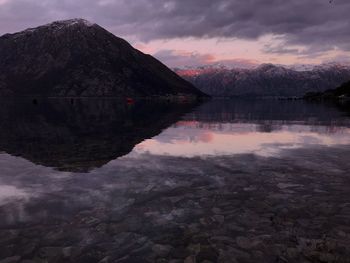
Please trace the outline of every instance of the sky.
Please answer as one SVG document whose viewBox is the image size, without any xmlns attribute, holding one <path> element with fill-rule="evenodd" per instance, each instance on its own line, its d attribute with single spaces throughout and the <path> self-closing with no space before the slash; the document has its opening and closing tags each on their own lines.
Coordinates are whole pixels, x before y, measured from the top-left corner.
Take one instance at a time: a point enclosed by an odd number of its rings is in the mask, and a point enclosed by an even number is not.
<svg viewBox="0 0 350 263">
<path fill-rule="evenodd" d="M 204 65 L 220 64 L 228 66 L 247 67 L 262 63 L 270 63 L 290 65 L 299 64 L 316 64 L 332 62 L 350 63 L 350 0 L 344 0 L 158 0 L 0 0 L 0 35 L 19 31 L 54 21 L 75 18 L 83 18 L 100 25 L 116 35 L 125 39 L 138 49 L 146 53 L 153 55 L 170 67 L 192 67 Z"/>
</svg>

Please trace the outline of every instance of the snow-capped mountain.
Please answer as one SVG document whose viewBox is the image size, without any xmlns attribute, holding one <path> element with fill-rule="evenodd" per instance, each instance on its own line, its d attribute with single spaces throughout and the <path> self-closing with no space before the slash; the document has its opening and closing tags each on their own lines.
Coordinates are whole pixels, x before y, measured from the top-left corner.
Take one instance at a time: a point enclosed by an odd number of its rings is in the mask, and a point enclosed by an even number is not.
<svg viewBox="0 0 350 263">
<path fill-rule="evenodd" d="M 350 66 L 344 64 L 330 63 L 311 67 L 305 65 L 304 70 L 300 67 L 296 68 L 270 64 L 264 64 L 252 69 L 248 69 L 217 67 L 204 67 L 188 69 L 177 69 L 175 70 L 179 75 L 193 83 L 197 87 L 204 92 L 213 96 L 303 96 L 305 93 L 315 91 L 323 91 L 337 87 L 350 79 Z"/>
</svg>

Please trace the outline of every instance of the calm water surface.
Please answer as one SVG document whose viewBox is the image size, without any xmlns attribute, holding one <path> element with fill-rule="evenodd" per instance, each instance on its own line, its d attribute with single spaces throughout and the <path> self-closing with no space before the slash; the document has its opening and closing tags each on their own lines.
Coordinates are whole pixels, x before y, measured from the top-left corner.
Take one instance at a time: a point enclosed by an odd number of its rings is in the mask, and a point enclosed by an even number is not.
<svg viewBox="0 0 350 263">
<path fill-rule="evenodd" d="M 0 262 L 229 262 L 350 262 L 350 114 L 340 108 L 330 105 L 305 103 L 301 101 L 249 100 L 213 100 L 200 105 L 160 103 L 142 101 L 128 106 L 124 101 L 87 99 L 83 100 L 59 100 L 39 101 L 36 105 L 27 100 L 1 101 L 0 112 Z"/>
</svg>

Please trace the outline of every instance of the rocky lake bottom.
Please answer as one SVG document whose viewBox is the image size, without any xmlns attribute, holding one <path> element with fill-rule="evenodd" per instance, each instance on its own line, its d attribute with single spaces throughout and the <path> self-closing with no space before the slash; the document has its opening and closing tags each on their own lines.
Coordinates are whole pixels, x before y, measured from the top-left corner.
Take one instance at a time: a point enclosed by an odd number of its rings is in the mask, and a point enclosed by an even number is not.
<svg viewBox="0 0 350 263">
<path fill-rule="evenodd" d="M 350 119 L 348 114 L 333 106 L 301 102 L 214 100 L 192 108 L 181 104 L 181 111 L 162 105 L 126 105 L 115 110 L 114 102 L 56 102 L 40 102 L 36 106 L 21 102 L 2 105 L 0 109 L 0 224 L 0 263 L 69 262 L 182 262 L 187 263 L 204 262 L 350 262 Z"/>
</svg>

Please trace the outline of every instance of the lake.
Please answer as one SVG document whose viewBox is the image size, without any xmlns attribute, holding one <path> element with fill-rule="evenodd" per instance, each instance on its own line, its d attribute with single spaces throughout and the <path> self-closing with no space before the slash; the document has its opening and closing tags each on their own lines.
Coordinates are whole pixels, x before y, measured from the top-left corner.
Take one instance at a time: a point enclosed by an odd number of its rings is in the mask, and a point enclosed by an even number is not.
<svg viewBox="0 0 350 263">
<path fill-rule="evenodd" d="M 0 262 L 138 262 L 316 262 L 350 262 L 350 114 L 340 106 L 300 101 L 217 99 L 195 104 L 188 102 L 177 103 L 146 101 L 127 102 L 113 99 L 57 99 L 32 101 L 23 100 L 1 100 L 0 111 Z"/>
</svg>

